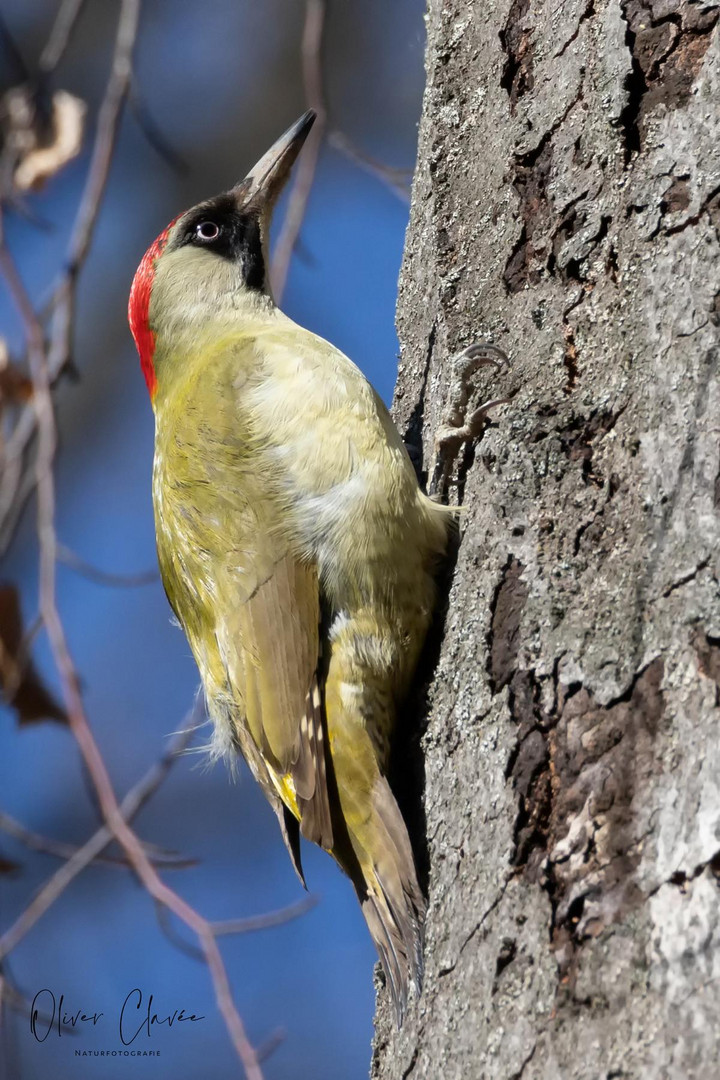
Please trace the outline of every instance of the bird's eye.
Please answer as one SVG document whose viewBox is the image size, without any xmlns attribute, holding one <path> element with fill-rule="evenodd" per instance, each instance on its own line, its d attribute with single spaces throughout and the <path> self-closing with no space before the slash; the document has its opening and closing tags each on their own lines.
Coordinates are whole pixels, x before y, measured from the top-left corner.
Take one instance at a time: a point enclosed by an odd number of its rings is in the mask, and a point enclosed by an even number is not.
<svg viewBox="0 0 720 1080">
<path fill-rule="evenodd" d="M 220 232 L 220 228 L 215 222 L 209 221 L 205 221 L 198 224 L 195 230 L 195 234 L 198 239 L 204 242 L 211 242 L 218 238 Z"/>
</svg>

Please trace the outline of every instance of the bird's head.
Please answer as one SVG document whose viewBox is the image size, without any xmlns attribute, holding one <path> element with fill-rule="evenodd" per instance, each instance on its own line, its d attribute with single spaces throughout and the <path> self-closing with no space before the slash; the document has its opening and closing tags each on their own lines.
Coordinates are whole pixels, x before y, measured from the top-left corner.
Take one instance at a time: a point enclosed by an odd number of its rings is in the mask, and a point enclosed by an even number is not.
<svg viewBox="0 0 720 1080">
<path fill-rule="evenodd" d="M 154 397 L 157 385 L 156 354 L 157 339 L 182 327 L 207 321 L 215 313 L 246 305 L 272 305 L 268 273 L 268 234 L 273 208 L 315 119 L 315 113 L 309 110 L 279 138 L 242 181 L 229 191 L 197 205 L 178 216 L 157 238 L 145 254 L 134 277 L 129 300 L 129 320 L 150 394 Z"/>
</svg>

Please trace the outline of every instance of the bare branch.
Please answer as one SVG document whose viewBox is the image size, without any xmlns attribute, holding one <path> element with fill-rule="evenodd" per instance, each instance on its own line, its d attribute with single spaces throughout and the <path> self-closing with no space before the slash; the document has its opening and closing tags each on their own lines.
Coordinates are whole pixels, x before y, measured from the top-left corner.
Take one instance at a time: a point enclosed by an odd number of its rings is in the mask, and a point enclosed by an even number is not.
<svg viewBox="0 0 720 1080">
<path fill-rule="evenodd" d="M 13 536 L 23 510 L 34 487 L 34 472 L 31 464 L 27 462 L 27 452 L 34 433 L 36 421 L 34 411 L 31 405 L 27 405 L 20 413 L 14 428 L 3 449 L 2 472 L 0 479 L 0 554 L 4 554 Z"/>
<path fill-rule="evenodd" d="M 256 1049 L 256 1054 L 260 1062 L 265 1061 L 284 1041 L 287 1035 L 286 1030 L 278 1026 Z"/>
<path fill-rule="evenodd" d="M 26 491 L 29 452 L 35 432 L 38 436 L 32 469 L 37 497 L 37 531 L 39 546 L 39 610 L 61 684 L 68 725 L 76 741 L 105 824 L 83 846 L 72 853 L 0 939 L 0 959 L 14 947 L 71 882 L 115 839 L 150 897 L 195 933 L 213 982 L 216 1000 L 247 1079 L 263 1080 L 258 1055 L 250 1043 L 232 997 L 229 980 L 216 939 L 216 928 L 167 885 L 157 872 L 145 847 L 128 823 L 164 775 L 177 749 L 154 767 L 120 804 L 84 710 L 79 676 L 70 651 L 57 605 L 56 580 L 58 556 L 62 554 L 55 528 L 56 497 L 54 471 L 58 435 L 51 388 L 71 360 L 75 312 L 77 278 L 89 251 L 108 177 L 122 109 L 130 87 L 132 55 L 138 27 L 141 0 L 122 0 L 110 76 L 100 112 L 87 180 L 70 239 L 65 267 L 53 294 L 51 336 L 46 344 L 43 319 L 34 306 L 0 234 L 0 268 L 23 323 L 33 392 L 30 405 L 20 415 L 10 440 L 10 488 L 5 484 L 1 505 L 16 508 L 18 494 Z M 320 116 L 304 169 L 299 174 L 287 224 L 285 276 L 312 184 L 325 118 L 321 94 L 319 52 L 325 7 L 321 0 L 308 0 L 303 52 L 306 94 Z M 81 5 L 66 3 L 49 63 L 63 53 Z M 220 933 L 240 932 L 228 923 L 220 925 Z M 245 929 L 256 928 L 259 920 L 243 921 Z M 279 913 L 269 914 L 270 924 L 283 918 Z"/>
<path fill-rule="evenodd" d="M 318 904 L 320 898 L 315 895 L 310 894 L 303 897 L 298 901 L 279 909 L 254 916 L 229 920 L 212 922 L 212 929 L 215 936 L 246 933 L 275 927 L 286 923 L 302 916 Z"/>
<path fill-rule="evenodd" d="M 39 60 L 39 68 L 42 73 L 50 73 L 56 68 L 65 52 L 81 11 L 84 5 L 85 0 L 63 0 L 60 7 L 48 40 Z"/>
<path fill-rule="evenodd" d="M 89 580 L 101 585 L 124 588 L 145 586 L 159 581 L 159 572 L 155 570 L 144 571 L 134 574 L 122 574 L 103 571 L 83 559 L 62 543 L 57 542 L 57 559 L 64 564 Z"/>
<path fill-rule="evenodd" d="M 78 851 L 78 846 L 43 835 L 27 828 L 7 813 L 0 811 L 0 830 L 24 844 L 27 848 L 64 859 L 72 858 Z M 186 858 L 171 852 L 165 852 L 145 842 L 144 848 L 154 863 L 169 868 L 185 868 L 196 864 L 198 860 Z M 112 867 L 126 868 L 130 865 L 124 857 L 100 854 L 95 861 Z"/>
<path fill-rule="evenodd" d="M 9 963 L 5 959 L 0 977 L 0 1010 L 5 1006 L 20 1014 L 30 1017 L 32 1012 L 32 1001 L 22 993 L 16 984 L 9 968 Z M 69 1023 L 59 1020 L 61 1032 L 70 1035 L 79 1034 L 79 1030 Z M 43 1026 L 49 1026 L 52 1022 L 52 1017 L 41 1010 L 35 1010 Z M 9 1074 L 2 1071 L 2 1066 L 0 1062 L 0 1074 L 4 1077 Z M 2 1015 L 0 1011 L 0 1030 L 2 1021 Z"/>
<path fill-rule="evenodd" d="M 214 937 L 247 933 L 277 927 L 302 916 L 318 904 L 319 898 L 312 894 L 303 897 L 298 901 L 279 909 L 258 915 L 209 923 Z M 178 933 L 169 919 L 166 909 L 159 906 L 157 912 L 159 925 L 168 940 L 182 952 L 198 960 L 204 960 L 203 952 L 197 948 Z"/>
<path fill-rule="evenodd" d="M 55 587 L 57 540 L 55 529 L 55 490 L 53 469 L 57 435 L 51 392 L 52 383 L 69 359 L 74 318 L 76 277 L 89 249 L 109 171 L 120 115 L 130 80 L 132 51 L 138 28 L 140 0 L 122 0 L 111 73 L 101 110 L 88 178 L 71 237 L 67 263 L 57 291 L 50 346 L 46 355 L 43 328 L 4 242 L 0 246 L 0 268 L 24 325 L 38 439 L 35 467 L 37 498 L 37 528 L 40 551 L 39 606 L 67 704 L 68 722 L 92 781 L 107 825 L 62 867 L 43 891 L 4 936 L 0 944 L 6 953 L 76 874 L 102 850 L 111 837 L 117 839 L 147 891 L 157 901 L 167 906 L 198 935 L 215 988 L 216 1000 L 248 1080 L 262 1080 L 262 1071 L 236 1008 L 222 958 L 208 922 L 161 880 L 119 807 L 107 770 L 84 713 L 79 680 L 67 643 L 57 607 Z"/>
<path fill-rule="evenodd" d="M 375 177 L 383 183 L 405 204 L 410 204 L 410 187 L 413 170 L 389 166 L 377 160 L 358 148 L 344 133 L 336 130 L 330 133 L 327 141 L 357 166 Z"/>
<path fill-rule="evenodd" d="M 327 118 L 323 92 L 321 53 L 322 39 L 326 8 L 325 0 L 307 0 L 305 21 L 301 49 L 306 104 L 316 112 L 317 117 L 297 166 L 297 171 L 290 195 L 285 218 L 276 244 L 271 267 L 272 288 L 276 303 L 280 303 L 285 287 L 291 259 L 300 233 L 315 175 Z"/>
<path fill-rule="evenodd" d="M 113 834 L 106 825 L 98 829 L 83 846 L 73 852 L 68 861 L 53 874 L 18 918 L 0 938 L 0 961 L 12 950 L 76 877 L 99 856 L 113 840 Z M 197 702 L 163 755 L 127 794 L 120 805 L 120 812 L 129 823 L 158 789 L 172 765 L 185 750 L 196 728 Z"/>
<path fill-rule="evenodd" d="M 186 175 L 190 172 L 188 163 L 174 148 L 167 139 L 161 127 L 155 120 L 139 90 L 136 81 L 132 78 L 128 95 L 128 103 L 135 120 L 148 143 L 163 161 L 178 175 Z"/>
<path fill-rule="evenodd" d="M 141 0 L 123 0 L 121 8 L 110 76 L 99 114 L 97 131 L 88 176 L 70 240 L 64 272 L 56 291 L 52 333 L 48 360 L 49 374 L 52 380 L 63 368 L 71 354 L 75 301 L 74 285 L 78 273 L 88 253 L 106 186 L 124 103 L 129 90 L 132 71 L 132 54 L 137 34 Z"/>
<path fill-rule="evenodd" d="M 98 118 L 98 124 L 87 178 L 70 239 L 63 272 L 54 289 L 50 307 L 53 313 L 51 339 L 47 364 L 49 382 L 51 386 L 66 367 L 71 357 L 75 307 L 75 287 L 77 276 L 88 254 L 106 185 L 123 107 L 129 90 L 132 71 L 132 54 L 138 28 L 140 0 L 122 0 L 110 74 Z M 0 522 L 3 526 L 0 536 L 0 553 L 7 548 L 27 499 L 34 489 L 33 466 L 27 462 L 28 450 L 36 431 L 37 415 L 30 403 L 20 414 L 5 449 L 2 481 L 0 485 Z M 67 17 L 71 14 L 69 1 Z"/>
</svg>

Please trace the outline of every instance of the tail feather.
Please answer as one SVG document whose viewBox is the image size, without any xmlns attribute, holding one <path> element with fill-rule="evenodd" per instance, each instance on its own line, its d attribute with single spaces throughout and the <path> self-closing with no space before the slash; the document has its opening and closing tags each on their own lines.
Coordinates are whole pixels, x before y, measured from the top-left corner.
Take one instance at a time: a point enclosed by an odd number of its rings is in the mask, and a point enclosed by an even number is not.
<svg viewBox="0 0 720 1080">
<path fill-rule="evenodd" d="M 367 894 L 361 901 L 361 909 L 380 959 L 388 984 L 397 1016 L 398 1028 L 402 1025 L 407 1005 L 408 985 L 402 954 L 398 956 L 398 950 L 392 939 L 393 920 L 382 897 Z"/>
<path fill-rule="evenodd" d="M 400 1027 L 405 1013 L 409 987 L 412 982 L 418 995 L 422 986 L 423 966 L 422 955 L 424 922 L 426 907 L 417 879 L 412 851 L 406 827 L 386 779 L 380 776 L 376 783 L 373 800 L 374 814 L 371 820 L 372 843 L 350 833 L 362 874 L 362 881 L 356 881 L 356 889 L 367 924 L 384 968 Z"/>
<path fill-rule="evenodd" d="M 422 954 L 425 901 L 419 887 L 411 845 L 403 817 L 384 774 L 388 765 L 389 743 L 394 721 L 394 701 L 389 674 L 396 660 L 391 631 L 385 637 L 373 611 L 336 619 L 328 635 L 331 647 L 324 691 L 329 751 L 328 783 L 333 811 L 333 855 L 352 881 L 385 972 L 400 1026 L 403 1020 L 411 983 L 420 992 L 422 977 Z"/>
</svg>

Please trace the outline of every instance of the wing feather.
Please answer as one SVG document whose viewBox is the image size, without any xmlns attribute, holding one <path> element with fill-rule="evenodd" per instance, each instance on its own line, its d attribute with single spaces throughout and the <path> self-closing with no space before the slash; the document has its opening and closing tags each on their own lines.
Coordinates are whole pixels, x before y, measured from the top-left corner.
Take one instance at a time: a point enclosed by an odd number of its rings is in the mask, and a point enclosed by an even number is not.
<svg viewBox="0 0 720 1080">
<path fill-rule="evenodd" d="M 282 791 L 282 781 L 288 776 L 293 782 L 297 811 L 303 835 L 328 849 L 332 847 L 332 827 L 327 785 L 325 721 L 318 682 L 320 601 L 317 569 L 287 553 L 277 560 L 268 576 L 258 584 L 244 602 L 237 605 L 226 625 L 224 649 L 231 683 L 241 699 L 242 709 L 250 734 Z"/>
</svg>

